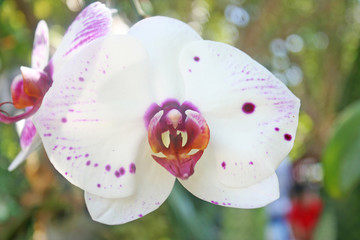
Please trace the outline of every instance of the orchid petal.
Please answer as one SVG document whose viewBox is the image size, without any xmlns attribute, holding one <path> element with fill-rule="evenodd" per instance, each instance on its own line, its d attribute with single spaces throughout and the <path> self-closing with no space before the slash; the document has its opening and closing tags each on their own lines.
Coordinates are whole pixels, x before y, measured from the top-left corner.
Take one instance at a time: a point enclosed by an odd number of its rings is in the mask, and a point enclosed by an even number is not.
<svg viewBox="0 0 360 240">
<path fill-rule="evenodd" d="M 223 184 L 217 176 L 217 162 L 213 155 L 213 148 L 210 147 L 205 151 L 203 156 L 195 167 L 195 173 L 188 180 L 179 180 L 184 187 L 194 195 L 201 199 L 217 205 L 220 205 L 228 207 L 243 208 L 255 208 L 262 207 L 278 199 L 279 195 L 279 186 L 276 174 L 274 174 L 248 187 L 236 188 Z"/>
<path fill-rule="evenodd" d="M 33 152 L 38 149 L 41 145 L 41 139 L 38 134 L 36 134 L 31 138 L 31 142 L 29 142 L 29 145 L 23 148 L 22 146 L 22 149 L 12 162 L 8 168 L 8 171 L 12 171 L 16 168 L 22 163 L 23 163 L 28 156 Z M 27 120 L 31 121 L 30 119 Z"/>
<path fill-rule="evenodd" d="M 20 141 L 21 148 L 24 149 L 30 146 L 33 141 L 33 140 L 36 135 L 36 129 L 32 121 L 32 118 L 29 118 L 25 119 L 25 122 L 21 132 Z"/>
<path fill-rule="evenodd" d="M 34 41 L 33 46 L 31 65 L 32 68 L 40 70 L 44 69 L 48 62 L 49 54 L 49 32 L 48 27 L 45 21 L 43 20 L 38 23 L 35 33 Z"/>
<path fill-rule="evenodd" d="M 130 169 L 137 164 L 136 159 L 141 141 L 146 138 L 146 132 L 143 117 L 152 100 L 150 96 L 148 78 L 149 72 L 147 55 L 145 50 L 137 40 L 129 36 L 109 36 L 94 41 L 68 61 L 65 67 L 66 71 L 54 72 L 54 83 L 45 96 L 42 106 L 34 116 L 34 123 L 42 139 L 46 151 L 55 168 L 70 182 L 90 193 L 107 198 L 127 197 L 133 194 L 135 183 L 135 176 Z"/>
<path fill-rule="evenodd" d="M 161 102 L 168 98 L 175 98 L 182 102 L 184 88 L 178 66 L 178 56 L 182 48 L 189 43 L 193 41 L 201 40 L 201 37 L 188 25 L 178 20 L 165 17 L 153 17 L 142 20 L 129 29 L 129 34 L 137 38 L 147 48 L 151 61 L 151 66 L 153 79 L 152 80 L 156 90 L 157 102 Z"/>
<path fill-rule="evenodd" d="M 111 15 L 111 10 L 107 8 L 104 4 L 97 2 L 91 4 L 81 11 L 79 14 L 69 27 L 55 53 L 52 59 L 53 66 L 55 71 L 67 61 L 68 57 L 72 55 L 91 42 L 96 39 L 107 35 L 110 31 L 111 24 L 112 20 Z"/>
<path fill-rule="evenodd" d="M 230 187 L 246 187 L 258 183 L 271 176 L 279 164 L 286 156 L 293 146 L 298 120 L 300 102 L 286 87 L 267 70 L 244 53 L 237 49 L 226 44 L 208 41 L 199 41 L 187 45 L 182 51 L 179 62 L 186 89 L 186 99 L 198 107 L 208 124 L 211 133 L 210 142 L 214 149 L 214 156 L 216 160 L 217 175 L 222 183 Z"/>
<path fill-rule="evenodd" d="M 155 210 L 166 200 L 172 190 L 175 178 L 154 161 L 151 157 L 151 153 L 149 147 L 146 147 L 147 151 L 144 151 L 142 156 L 140 156 L 136 170 L 136 190 L 133 195 L 127 197 L 114 199 L 108 199 L 85 192 L 85 200 L 90 214 L 95 221 L 110 225 L 121 224 L 138 219 Z"/>
</svg>

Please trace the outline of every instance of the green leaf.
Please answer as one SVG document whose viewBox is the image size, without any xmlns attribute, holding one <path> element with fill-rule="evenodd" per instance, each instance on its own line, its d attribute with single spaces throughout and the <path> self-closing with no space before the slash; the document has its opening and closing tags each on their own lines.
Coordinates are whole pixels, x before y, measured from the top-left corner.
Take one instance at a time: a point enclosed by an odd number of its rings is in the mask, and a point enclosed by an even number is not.
<svg viewBox="0 0 360 240">
<path fill-rule="evenodd" d="M 334 197 L 341 197 L 348 194 L 360 181 L 360 101 L 358 101 L 346 108 L 335 121 L 335 123 L 332 134 L 323 154 L 323 161 L 325 177 L 324 180 L 326 190 Z"/>
</svg>

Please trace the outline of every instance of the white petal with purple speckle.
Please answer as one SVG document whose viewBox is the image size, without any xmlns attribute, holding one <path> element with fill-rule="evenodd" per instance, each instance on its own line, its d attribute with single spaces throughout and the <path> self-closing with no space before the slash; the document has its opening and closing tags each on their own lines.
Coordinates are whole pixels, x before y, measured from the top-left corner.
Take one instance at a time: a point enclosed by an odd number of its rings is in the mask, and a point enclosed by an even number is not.
<svg viewBox="0 0 360 240">
<path fill-rule="evenodd" d="M 194 195 L 201 199 L 217 205 L 220 205 L 228 207 L 243 208 L 255 208 L 262 207 L 279 198 L 279 188 L 278 179 L 275 173 L 263 180 L 257 183 L 247 187 L 241 187 L 237 188 L 222 184 L 217 173 L 217 162 L 213 156 L 214 148 L 209 148 L 204 153 L 203 157 L 196 166 L 194 175 L 190 178 L 186 180 L 179 180 L 184 187 Z"/>
<path fill-rule="evenodd" d="M 243 52 L 226 44 L 209 41 L 199 41 L 188 44 L 181 53 L 180 60 L 181 71 L 185 84 L 185 98 L 198 107 L 209 125 L 211 138 L 208 149 L 212 148 L 216 160 L 217 176 L 222 183 L 230 187 L 244 187 L 258 183 L 273 174 L 278 165 L 286 156 L 292 147 L 298 120 L 297 118 L 300 104 L 299 100 L 290 92 L 282 82 L 277 79 L 266 69 Z M 207 161 L 203 156 L 200 162 Z"/>
<path fill-rule="evenodd" d="M 124 223 L 138 219 L 155 210 L 166 200 L 172 190 L 175 178 L 152 159 L 150 150 L 145 141 L 142 147 L 148 150 L 143 152 L 143 155 L 139 155 L 138 164 L 136 170 L 136 178 L 137 184 L 133 195 L 127 197 L 115 199 L 108 199 L 85 192 L 85 199 L 89 212 L 93 219 L 99 222 L 111 225 Z"/>
<path fill-rule="evenodd" d="M 97 2 L 91 4 L 81 11 L 80 13 L 72 23 L 67 30 L 52 59 L 54 66 L 54 70 L 59 69 L 69 58 L 69 57 L 94 40 L 98 38 L 106 35 L 110 32 L 112 19 L 111 14 L 111 10 L 101 3 Z"/>
<path fill-rule="evenodd" d="M 56 169 L 72 183 L 93 194 L 108 198 L 124 197 L 133 194 L 135 182 L 134 166 L 136 157 L 139 153 L 139 146 L 142 140 L 147 138 L 143 118 L 144 113 L 153 99 L 150 98 L 148 77 L 149 73 L 147 55 L 144 48 L 131 36 L 111 36 L 95 40 L 68 61 L 65 67 L 68 71 L 55 72 L 53 85 L 45 96 L 42 106 L 34 117 L 37 129 L 43 139 L 44 145 L 49 157 Z"/>
<path fill-rule="evenodd" d="M 201 37 L 188 25 L 178 20 L 165 17 L 151 17 L 136 24 L 130 29 L 129 34 L 137 38 L 146 48 L 149 54 L 151 60 L 152 82 L 156 90 L 157 102 L 161 102 L 168 98 L 175 98 L 182 102 L 183 100 L 183 81 L 180 74 L 178 66 L 178 56 L 182 48 L 187 44 L 193 41 L 201 40 Z"/>
</svg>

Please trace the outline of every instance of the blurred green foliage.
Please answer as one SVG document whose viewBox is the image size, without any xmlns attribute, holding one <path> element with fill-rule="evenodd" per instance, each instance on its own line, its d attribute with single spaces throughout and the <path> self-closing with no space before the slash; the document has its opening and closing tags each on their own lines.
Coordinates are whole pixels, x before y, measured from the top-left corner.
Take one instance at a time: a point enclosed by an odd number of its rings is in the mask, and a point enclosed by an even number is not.
<svg viewBox="0 0 360 240">
<path fill-rule="evenodd" d="M 340 1 L 334 0 L 180 0 L 176 1 L 152 0 L 115 0 L 106 1 L 109 6 L 118 10 L 118 14 L 125 23 L 130 25 L 149 15 L 162 15 L 177 18 L 188 23 L 206 39 L 229 43 L 241 49 L 271 70 L 274 74 L 288 85 L 302 101 L 302 107 L 296 141 L 291 155 L 294 160 L 310 157 L 323 161 L 325 178 L 323 195 L 326 205 L 315 239 L 358 239 L 359 233 L 360 197 L 360 104 L 354 102 L 360 98 L 360 43 L 360 2 L 353 0 Z M 28 162 L 9 174 L 7 167 L 19 150 L 18 139 L 14 126 L 0 124 L 0 239 L 43 239 L 40 234 L 47 234 L 49 239 L 242 239 L 264 239 L 267 218 L 263 209 L 253 210 L 243 210 L 218 207 L 198 200 L 177 184 L 168 201 L 155 212 L 139 220 L 120 226 L 107 226 L 92 222 L 84 206 L 82 191 L 72 186 L 57 174 L 41 151 L 31 157 Z M 18 71 L 19 65 L 29 66 L 34 30 L 39 19 L 45 19 L 50 27 L 51 48 L 53 52 L 66 29 L 81 8 L 93 1 L 47 0 L 0 0 L 0 87 L 7 86 Z M 5 100 L 8 89 L 0 89 L 0 101 Z"/>
<path fill-rule="evenodd" d="M 335 124 L 334 125 L 333 133 L 330 137 L 329 141 L 325 149 L 323 157 L 323 164 L 326 175 L 325 176 L 324 182 L 326 190 L 334 197 L 340 197 L 345 194 L 348 194 L 356 188 L 360 181 L 360 169 L 359 165 L 360 157 L 360 102 L 356 102 L 348 107 L 339 115 Z"/>
</svg>

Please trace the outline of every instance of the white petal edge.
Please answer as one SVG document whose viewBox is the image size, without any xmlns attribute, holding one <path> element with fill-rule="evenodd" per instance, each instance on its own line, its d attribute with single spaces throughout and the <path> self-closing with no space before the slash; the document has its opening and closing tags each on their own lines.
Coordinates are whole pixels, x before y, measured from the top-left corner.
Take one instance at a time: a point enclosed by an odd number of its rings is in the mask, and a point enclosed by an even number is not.
<svg viewBox="0 0 360 240">
<path fill-rule="evenodd" d="M 85 199 L 88 210 L 93 220 L 110 225 L 123 224 L 138 219 L 155 210 L 167 199 L 174 185 L 175 178 L 154 161 L 151 157 L 151 153 L 147 143 L 143 143 L 147 145 L 141 147 L 147 149 L 140 158 L 138 166 L 136 170 L 136 190 L 133 195 L 124 198 L 108 199 L 85 192 Z"/>
<path fill-rule="evenodd" d="M 56 169 L 70 182 L 90 193 L 107 198 L 127 197 L 133 194 L 135 183 L 135 176 L 130 169 L 133 164 L 137 166 L 136 159 L 141 141 L 146 138 L 147 134 L 143 118 L 147 109 L 152 102 L 149 79 L 148 58 L 145 50 L 137 40 L 130 36 L 113 35 L 95 40 L 72 57 L 65 66 L 66 71 L 55 72 L 53 85 L 48 91 L 38 112 L 33 117 L 35 125 L 38 131 L 50 160 Z"/>
<path fill-rule="evenodd" d="M 17 168 L 20 164 L 24 162 L 27 157 L 33 152 L 40 148 L 41 146 L 41 139 L 38 134 L 36 134 L 32 141 L 31 145 L 21 150 L 9 166 L 8 169 L 8 171 L 12 171 Z"/>
<path fill-rule="evenodd" d="M 45 68 L 45 67 L 48 63 L 49 53 L 49 32 L 48 27 L 45 21 L 41 20 L 38 24 L 35 33 L 32 55 L 31 64 L 32 62 L 31 67 L 35 69 L 41 70 Z"/>
<path fill-rule="evenodd" d="M 216 167 L 216 163 L 211 150 L 207 149 L 204 154 L 195 167 L 195 172 L 188 180 L 179 180 L 184 187 L 195 196 L 210 203 L 227 207 L 242 208 L 249 209 L 262 207 L 274 201 L 279 198 L 279 185 L 277 175 L 273 174 L 265 179 L 257 183 L 247 187 L 239 188 L 230 187 L 221 183 L 218 177 Z"/>
<path fill-rule="evenodd" d="M 274 77 L 269 71 L 240 50 L 226 44 L 209 41 L 197 41 L 187 45 L 180 54 L 179 65 L 185 83 L 186 99 L 199 108 L 210 128 L 210 143 L 214 148 L 214 155 L 216 159 L 217 174 L 221 182 L 227 186 L 239 188 L 253 185 L 271 176 L 281 161 L 287 156 L 293 145 L 297 128 L 300 103 L 299 99 L 292 94 L 282 82 Z M 254 105 L 254 110 L 245 111 L 242 107 Z"/>
<path fill-rule="evenodd" d="M 188 25 L 178 20 L 166 17 L 158 16 L 144 19 L 131 27 L 128 34 L 137 38 L 146 48 L 151 59 L 152 78 L 153 85 L 155 86 L 158 104 L 168 98 L 175 98 L 182 102 L 184 88 L 178 67 L 178 57 L 182 48 L 189 43 L 194 41 L 201 40 L 201 37 Z"/>
</svg>

